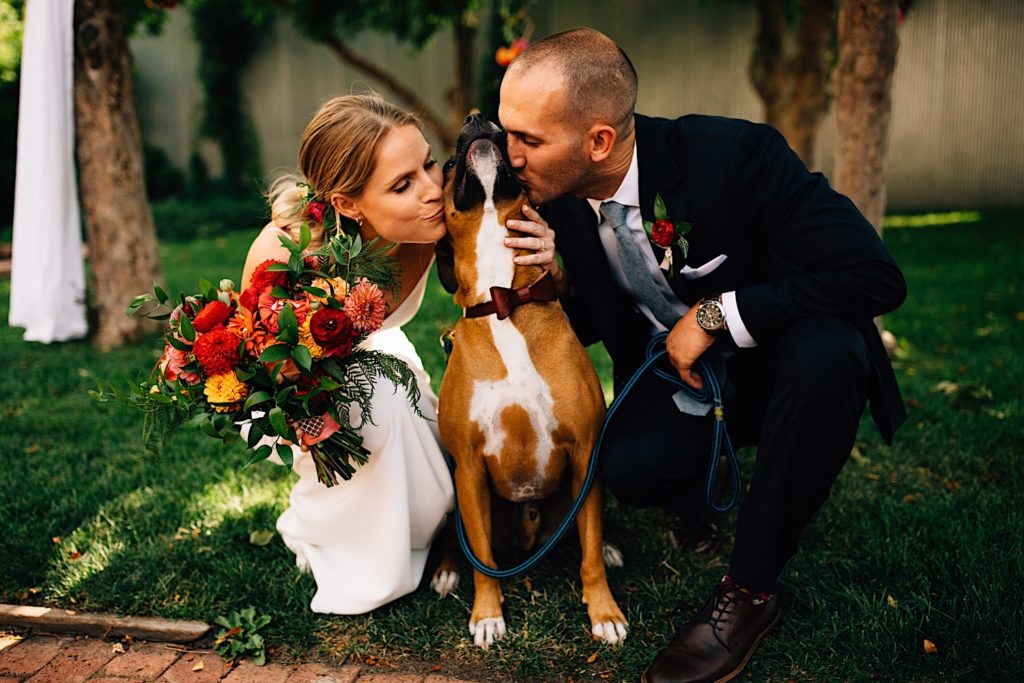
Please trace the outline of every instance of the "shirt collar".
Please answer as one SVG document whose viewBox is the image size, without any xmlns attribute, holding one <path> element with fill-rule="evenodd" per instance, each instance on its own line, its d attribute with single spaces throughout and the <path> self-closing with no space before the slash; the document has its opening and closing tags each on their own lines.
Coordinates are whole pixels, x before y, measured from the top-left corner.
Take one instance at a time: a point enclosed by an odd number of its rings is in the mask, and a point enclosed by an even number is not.
<svg viewBox="0 0 1024 683">
<path fill-rule="evenodd" d="M 631 160 L 629 168 L 619 187 L 611 197 L 606 199 L 599 199 L 587 198 L 588 202 L 597 215 L 599 221 L 603 219 L 600 213 L 600 205 L 606 201 L 614 201 L 627 207 L 639 208 L 639 180 L 637 146 L 634 141 Z"/>
</svg>

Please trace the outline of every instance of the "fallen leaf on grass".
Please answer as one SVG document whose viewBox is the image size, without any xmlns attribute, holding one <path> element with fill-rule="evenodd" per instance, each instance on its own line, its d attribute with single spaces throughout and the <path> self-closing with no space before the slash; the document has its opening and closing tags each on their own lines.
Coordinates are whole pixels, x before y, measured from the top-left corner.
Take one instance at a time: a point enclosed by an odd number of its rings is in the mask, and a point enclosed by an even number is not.
<svg viewBox="0 0 1024 683">
<path fill-rule="evenodd" d="M 880 475 L 876 473 L 870 472 L 864 474 L 865 478 L 869 479 L 870 480 L 876 481 L 880 480 Z"/>
<path fill-rule="evenodd" d="M 898 602 L 893 596 L 889 595 L 887 597 L 887 603 L 890 608 L 898 608 Z"/>
<path fill-rule="evenodd" d="M 587 664 L 591 664 L 595 662 L 596 661 L 598 657 L 598 653 L 594 652 L 587 658 L 586 662 Z"/>
<path fill-rule="evenodd" d="M 913 502 L 916 498 L 916 494 L 909 493 L 904 496 L 903 500 L 905 503 L 909 503 Z"/>
<path fill-rule="evenodd" d="M 249 538 L 250 544 L 258 546 L 266 546 L 272 541 L 275 535 L 275 532 L 270 530 L 255 530 L 250 533 Z"/>
<path fill-rule="evenodd" d="M 81 556 L 81 553 L 78 551 L 72 551 L 69 555 L 69 559 L 72 561 L 78 560 Z"/>
<path fill-rule="evenodd" d="M 947 492 L 954 493 L 959 490 L 960 486 L 958 482 L 954 480 L 947 480 L 945 485 L 946 485 Z"/>
<path fill-rule="evenodd" d="M 938 649 L 935 643 L 927 639 L 923 639 L 923 652 L 927 654 L 933 654 L 938 653 Z"/>
<path fill-rule="evenodd" d="M 441 664 L 437 664 L 430 668 L 431 673 L 432 672 L 438 672 L 442 670 L 443 669 L 443 665 Z"/>
<path fill-rule="evenodd" d="M 907 405 L 912 408 L 917 409 L 922 409 L 924 406 L 922 402 L 913 398 L 907 399 Z"/>
<path fill-rule="evenodd" d="M 42 450 L 41 446 L 35 443 L 33 443 L 26 447 L 23 452 L 28 455 L 34 454 Z"/>
<path fill-rule="evenodd" d="M 58 536 L 55 536 L 51 538 L 51 540 L 54 544 L 58 544 L 62 543 L 62 537 Z"/>
</svg>

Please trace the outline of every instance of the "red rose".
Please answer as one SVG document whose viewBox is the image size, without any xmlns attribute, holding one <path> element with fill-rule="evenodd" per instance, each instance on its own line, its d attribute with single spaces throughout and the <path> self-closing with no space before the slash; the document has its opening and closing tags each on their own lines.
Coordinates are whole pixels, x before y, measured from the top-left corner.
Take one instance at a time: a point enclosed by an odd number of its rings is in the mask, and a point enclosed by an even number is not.
<svg viewBox="0 0 1024 683">
<path fill-rule="evenodd" d="M 235 367 L 240 360 L 238 350 L 240 339 L 237 335 L 222 327 L 214 329 L 198 338 L 193 347 L 193 353 L 204 371 L 208 376 L 224 373 Z"/>
<path fill-rule="evenodd" d="M 250 311 L 256 311 L 260 294 L 261 293 L 254 288 L 249 286 L 241 295 L 239 299 L 239 304 Z"/>
<path fill-rule="evenodd" d="M 306 211 L 306 215 L 318 224 L 323 224 L 323 217 L 326 210 L 326 205 L 321 201 L 316 200 L 309 202 Z"/>
<path fill-rule="evenodd" d="M 315 342 L 323 348 L 326 356 L 347 356 L 352 350 L 353 341 L 357 334 L 348 316 L 342 311 L 325 307 L 321 307 L 312 317 L 310 321 L 310 331 Z"/>
<path fill-rule="evenodd" d="M 258 265 L 255 269 L 250 279 L 250 287 L 256 291 L 257 296 L 265 290 L 268 286 L 271 287 L 278 285 L 283 286 L 287 286 L 289 282 L 287 271 L 267 271 L 270 265 L 284 262 L 276 260 L 266 260 Z"/>
<path fill-rule="evenodd" d="M 225 322 L 231 313 L 231 308 L 226 304 L 218 300 L 208 302 L 195 317 L 193 321 L 193 326 L 198 333 L 206 333 Z"/>
<path fill-rule="evenodd" d="M 652 241 L 658 246 L 665 249 L 670 247 L 675 238 L 675 228 L 672 222 L 666 219 L 661 219 L 654 222 L 652 229 L 651 236 Z"/>
</svg>

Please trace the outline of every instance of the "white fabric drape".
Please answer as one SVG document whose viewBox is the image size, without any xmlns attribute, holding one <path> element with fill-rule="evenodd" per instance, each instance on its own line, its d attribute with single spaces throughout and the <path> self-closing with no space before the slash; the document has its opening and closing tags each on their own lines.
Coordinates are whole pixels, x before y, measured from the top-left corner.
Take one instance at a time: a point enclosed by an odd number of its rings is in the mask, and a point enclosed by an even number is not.
<svg viewBox="0 0 1024 683">
<path fill-rule="evenodd" d="M 11 294 L 9 325 L 25 328 L 24 339 L 46 343 L 82 337 L 87 333 L 82 242 L 74 158 L 75 150 L 73 96 L 73 0 L 31 0 L 27 6 L 22 50 L 12 255 Z"/>
</svg>

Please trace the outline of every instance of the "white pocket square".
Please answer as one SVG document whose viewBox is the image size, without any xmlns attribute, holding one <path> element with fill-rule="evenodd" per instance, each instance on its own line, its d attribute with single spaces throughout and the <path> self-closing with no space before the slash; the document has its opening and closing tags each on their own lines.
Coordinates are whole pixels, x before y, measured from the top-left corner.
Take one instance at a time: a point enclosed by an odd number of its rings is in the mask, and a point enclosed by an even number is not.
<svg viewBox="0 0 1024 683">
<path fill-rule="evenodd" d="M 727 254 L 722 254 L 696 268 L 684 265 L 679 272 L 687 279 L 691 280 L 706 276 L 720 266 L 727 258 Z"/>
</svg>

